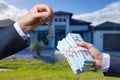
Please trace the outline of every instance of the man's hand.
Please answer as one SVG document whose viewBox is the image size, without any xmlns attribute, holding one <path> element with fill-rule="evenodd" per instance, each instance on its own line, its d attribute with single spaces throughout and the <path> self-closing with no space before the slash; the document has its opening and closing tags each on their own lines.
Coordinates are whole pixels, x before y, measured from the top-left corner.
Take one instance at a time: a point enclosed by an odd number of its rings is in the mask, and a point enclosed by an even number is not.
<svg viewBox="0 0 120 80">
<path fill-rule="evenodd" d="M 100 68 L 102 64 L 102 60 L 103 56 L 101 52 L 91 44 L 83 41 L 79 41 L 77 42 L 78 46 L 80 46 L 85 47 L 87 50 L 88 48 L 88 50 L 94 58 L 95 60 L 94 68 L 95 67 Z"/>
<path fill-rule="evenodd" d="M 53 18 L 53 12 L 51 8 L 47 5 L 43 4 L 37 4 L 39 5 L 35 5 L 22 19 L 18 21 L 18 23 L 21 29 L 22 29 L 24 33 L 26 33 L 30 31 L 40 25 L 44 23 L 45 23 L 45 19 L 48 17 Z"/>
</svg>

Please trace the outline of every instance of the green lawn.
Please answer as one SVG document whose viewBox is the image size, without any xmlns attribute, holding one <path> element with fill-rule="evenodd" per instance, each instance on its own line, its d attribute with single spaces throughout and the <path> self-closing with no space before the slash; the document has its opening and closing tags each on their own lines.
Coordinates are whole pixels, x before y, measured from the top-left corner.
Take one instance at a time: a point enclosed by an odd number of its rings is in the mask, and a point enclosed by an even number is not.
<svg viewBox="0 0 120 80">
<path fill-rule="evenodd" d="M 81 74 L 76 75 L 74 74 L 73 73 L 69 65 L 66 61 L 62 61 L 51 64 L 53 63 L 50 63 L 38 60 L 0 60 L 0 67 L 5 67 L 13 70 L 9 71 L 0 71 L 0 80 L 120 80 L 119 78 L 106 77 L 105 78 L 101 72 L 94 72 L 94 69 L 91 69 Z"/>
</svg>

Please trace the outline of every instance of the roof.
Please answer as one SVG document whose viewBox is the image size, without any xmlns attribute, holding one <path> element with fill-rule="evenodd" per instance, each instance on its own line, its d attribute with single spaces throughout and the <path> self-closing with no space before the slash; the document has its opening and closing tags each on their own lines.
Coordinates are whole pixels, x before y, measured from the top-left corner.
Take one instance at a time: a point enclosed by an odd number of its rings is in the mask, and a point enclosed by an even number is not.
<svg viewBox="0 0 120 80">
<path fill-rule="evenodd" d="M 14 23 L 14 21 L 10 19 L 3 19 L 5 20 L 0 20 L 0 27 L 5 27 Z"/>
<path fill-rule="evenodd" d="M 53 13 L 55 14 L 53 15 L 70 15 L 70 19 L 69 17 L 70 21 L 70 25 L 90 25 L 91 23 L 86 21 L 74 19 L 72 17 L 73 13 L 62 11 L 58 11 Z M 47 24 L 43 24 L 41 25 L 45 25 Z"/>
<path fill-rule="evenodd" d="M 62 11 L 61 11 L 54 12 L 54 15 L 68 15 L 72 16 L 73 14 L 73 13 Z"/>
<path fill-rule="evenodd" d="M 90 25 L 92 23 L 85 21 L 73 19 L 70 20 L 70 25 Z"/>
<path fill-rule="evenodd" d="M 95 30 L 120 30 L 120 24 L 118 23 L 111 22 L 107 21 L 108 22 L 105 22 L 93 28 Z"/>
</svg>

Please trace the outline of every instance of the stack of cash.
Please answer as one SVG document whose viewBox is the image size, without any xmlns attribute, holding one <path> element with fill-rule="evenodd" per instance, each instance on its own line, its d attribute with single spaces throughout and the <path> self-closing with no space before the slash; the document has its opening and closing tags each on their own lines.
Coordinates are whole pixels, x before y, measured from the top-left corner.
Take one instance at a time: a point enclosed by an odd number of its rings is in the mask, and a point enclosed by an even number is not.
<svg viewBox="0 0 120 80">
<path fill-rule="evenodd" d="M 83 72 L 90 68 L 94 63 L 94 59 L 93 58 L 86 48 L 79 46 L 76 44 L 76 41 L 83 41 L 83 40 L 80 34 L 70 33 L 68 33 L 65 39 L 64 37 L 61 41 L 58 41 L 57 49 L 58 47 L 58 49 L 61 53 L 62 54 L 64 55 L 71 67 L 74 73 L 74 74 L 78 74 Z"/>
</svg>

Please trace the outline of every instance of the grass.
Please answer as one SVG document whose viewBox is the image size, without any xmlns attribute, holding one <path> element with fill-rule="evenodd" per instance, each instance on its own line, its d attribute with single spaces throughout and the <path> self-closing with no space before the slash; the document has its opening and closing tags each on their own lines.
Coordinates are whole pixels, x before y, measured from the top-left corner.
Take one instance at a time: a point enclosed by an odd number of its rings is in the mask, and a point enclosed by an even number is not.
<svg viewBox="0 0 120 80">
<path fill-rule="evenodd" d="M 38 60 L 0 60 L 0 67 L 3 67 L 8 68 L 13 70 L 9 71 L 0 71 L 0 80 L 120 80 L 119 78 L 106 77 L 105 78 L 101 72 L 95 72 L 93 68 L 92 68 L 89 70 L 83 73 L 77 75 L 73 74 L 73 73 L 69 65 L 66 61 L 61 61 L 54 63 L 50 63 Z"/>
</svg>

